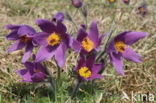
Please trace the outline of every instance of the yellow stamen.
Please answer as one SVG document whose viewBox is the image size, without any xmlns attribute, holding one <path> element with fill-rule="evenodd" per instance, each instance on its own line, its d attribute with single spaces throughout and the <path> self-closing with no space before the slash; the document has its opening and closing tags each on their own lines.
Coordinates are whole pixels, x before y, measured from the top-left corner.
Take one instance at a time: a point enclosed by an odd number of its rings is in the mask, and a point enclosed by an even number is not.
<svg viewBox="0 0 156 103">
<path fill-rule="evenodd" d="M 145 8 L 141 7 L 139 9 L 140 12 L 145 12 L 146 11 Z"/>
<path fill-rule="evenodd" d="M 53 46 L 59 44 L 61 41 L 61 37 L 56 33 L 52 33 L 52 34 L 48 36 L 47 40 L 49 45 Z"/>
<path fill-rule="evenodd" d="M 119 52 L 124 52 L 127 45 L 123 42 L 122 41 L 118 41 L 114 43 L 116 44 L 114 45 L 116 50 Z"/>
<path fill-rule="evenodd" d="M 91 72 L 87 67 L 81 67 L 79 70 L 79 74 L 81 77 L 88 78 L 90 77 L 92 73 Z"/>
<path fill-rule="evenodd" d="M 128 0 L 124 0 L 124 2 L 128 3 L 130 1 Z"/>
<path fill-rule="evenodd" d="M 21 42 L 27 43 L 28 42 L 32 39 L 26 36 L 22 36 L 20 40 L 21 40 Z"/>
<path fill-rule="evenodd" d="M 40 72 L 40 70 L 38 69 L 34 69 L 35 74 L 36 73 Z"/>
<path fill-rule="evenodd" d="M 94 49 L 94 44 L 92 40 L 91 40 L 87 37 L 85 38 L 84 38 L 82 42 L 82 46 L 85 50 L 89 52 Z"/>
<path fill-rule="evenodd" d="M 111 3 L 117 2 L 116 1 L 116 0 L 107 0 Z"/>
</svg>

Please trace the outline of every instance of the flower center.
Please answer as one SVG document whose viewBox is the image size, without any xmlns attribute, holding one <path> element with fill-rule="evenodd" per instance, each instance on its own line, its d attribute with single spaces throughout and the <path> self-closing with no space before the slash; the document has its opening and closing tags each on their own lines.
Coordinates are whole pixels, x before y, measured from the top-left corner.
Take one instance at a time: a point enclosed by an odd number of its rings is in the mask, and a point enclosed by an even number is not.
<svg viewBox="0 0 156 103">
<path fill-rule="evenodd" d="M 140 7 L 139 10 L 141 13 L 146 12 L 145 8 L 144 7 Z"/>
<path fill-rule="evenodd" d="M 82 43 L 82 47 L 88 52 L 89 52 L 94 48 L 94 44 L 92 40 L 91 40 L 87 37 L 83 39 Z"/>
<path fill-rule="evenodd" d="M 61 37 L 56 33 L 52 33 L 52 34 L 48 36 L 47 40 L 49 45 L 53 46 L 59 44 L 61 41 Z"/>
<path fill-rule="evenodd" d="M 80 71 L 78 71 L 80 76 L 86 78 L 90 77 L 92 73 L 91 72 L 89 69 L 90 68 L 84 67 L 82 67 L 78 70 Z"/>
<path fill-rule="evenodd" d="M 115 42 L 115 49 L 119 52 L 124 52 L 127 45 L 123 42 L 122 41 L 119 41 Z"/>
<path fill-rule="evenodd" d="M 41 72 L 39 69 L 34 69 L 35 74 L 36 73 Z"/>
<path fill-rule="evenodd" d="M 116 0 L 107 0 L 111 3 L 117 2 L 116 1 Z"/>
<path fill-rule="evenodd" d="M 124 0 L 124 2 L 129 2 L 129 0 Z"/>
<path fill-rule="evenodd" d="M 30 38 L 25 35 L 20 38 L 21 42 L 27 43 L 28 42 L 32 39 Z"/>
</svg>

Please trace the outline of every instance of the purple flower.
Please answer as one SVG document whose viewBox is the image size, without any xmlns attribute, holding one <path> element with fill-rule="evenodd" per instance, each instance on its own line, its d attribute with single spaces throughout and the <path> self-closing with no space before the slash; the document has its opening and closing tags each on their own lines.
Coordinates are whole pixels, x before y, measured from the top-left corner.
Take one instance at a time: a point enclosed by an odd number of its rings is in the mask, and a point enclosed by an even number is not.
<svg viewBox="0 0 156 103">
<path fill-rule="evenodd" d="M 101 43 L 101 42 L 103 35 L 101 36 L 99 36 L 98 27 L 97 29 L 97 24 L 96 22 L 92 22 L 91 26 L 90 27 L 89 33 L 87 33 L 83 27 L 79 30 L 78 35 L 75 41 L 73 38 L 71 46 L 74 50 L 78 52 L 83 51 L 87 53 L 91 52 L 93 50 L 97 50 Z"/>
<path fill-rule="evenodd" d="M 145 4 L 141 4 L 137 9 L 137 14 L 139 14 L 144 17 L 147 13 L 148 12 L 147 5 Z"/>
<path fill-rule="evenodd" d="M 123 66 L 123 62 L 122 58 L 124 58 L 131 61 L 138 63 L 141 62 L 141 56 L 134 51 L 133 50 L 130 46 L 134 43 L 148 35 L 148 33 L 142 32 L 137 32 L 125 31 L 127 32 L 123 32 L 112 39 L 108 47 L 107 52 L 108 53 L 110 58 L 110 62 L 112 63 L 116 70 L 119 74 L 124 75 Z"/>
<path fill-rule="evenodd" d="M 69 49 L 69 44 L 70 38 L 68 34 L 65 32 L 67 31 L 65 26 L 61 21 L 57 20 L 58 21 L 54 23 L 50 21 L 43 19 L 38 19 L 36 23 L 37 23 L 37 24 L 43 32 L 37 33 L 39 34 L 34 37 L 34 38 L 37 43 L 41 46 L 36 56 L 36 62 L 38 62 L 50 59 L 51 58 L 54 56 L 56 61 L 57 61 L 57 64 L 61 67 L 63 67 L 65 63 L 65 53 L 67 49 L 68 47 Z"/>
<path fill-rule="evenodd" d="M 21 81 L 26 82 L 40 82 L 45 81 L 43 80 L 47 78 L 47 73 L 45 68 L 39 63 L 37 63 L 25 62 L 24 65 L 26 68 L 24 69 L 18 70 L 17 73 L 19 75 L 24 79 Z"/>
<path fill-rule="evenodd" d="M 73 6 L 77 8 L 80 8 L 81 7 L 83 3 L 82 4 L 82 0 L 71 0 Z"/>
<path fill-rule="evenodd" d="M 12 31 L 5 37 L 9 40 L 17 41 L 12 45 L 11 46 L 8 50 L 9 53 L 23 48 L 25 47 L 25 51 L 24 55 L 22 59 L 22 62 L 26 62 L 29 58 L 31 55 L 32 51 L 34 47 L 33 40 L 33 36 L 36 32 L 33 28 L 27 25 L 7 25 L 6 28 Z"/>
<path fill-rule="evenodd" d="M 78 62 L 77 66 L 75 67 L 75 71 L 76 71 L 80 80 L 85 80 L 86 81 L 96 79 L 101 78 L 104 76 L 100 75 L 99 71 L 100 72 L 104 66 L 104 64 L 94 64 L 95 62 L 95 56 L 93 56 L 95 55 L 91 56 L 86 59 L 82 56 L 81 56 L 79 61 Z"/>
<path fill-rule="evenodd" d="M 124 3 L 128 5 L 130 2 L 130 0 L 122 0 L 123 2 Z"/>
</svg>

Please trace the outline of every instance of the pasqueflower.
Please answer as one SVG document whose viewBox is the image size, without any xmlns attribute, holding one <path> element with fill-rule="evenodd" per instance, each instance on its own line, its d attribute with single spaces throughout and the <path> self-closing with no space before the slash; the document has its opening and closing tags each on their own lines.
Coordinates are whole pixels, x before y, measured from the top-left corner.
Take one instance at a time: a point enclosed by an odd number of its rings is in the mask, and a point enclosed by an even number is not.
<svg viewBox="0 0 156 103">
<path fill-rule="evenodd" d="M 104 64 L 95 64 L 95 56 L 94 55 L 87 58 L 84 58 L 84 56 L 81 56 L 76 67 L 75 66 L 75 71 L 76 71 L 80 80 L 84 80 L 89 81 L 87 80 L 92 80 L 104 77 L 99 73 L 103 68 L 104 66 Z"/>
<path fill-rule="evenodd" d="M 97 26 L 97 22 L 92 22 L 92 23 L 91 25 L 88 34 L 85 29 L 86 28 L 81 27 L 81 29 L 79 30 L 77 38 L 72 40 L 72 42 L 71 46 L 75 51 L 80 52 L 82 51 L 88 53 L 94 50 L 97 50 L 101 43 L 101 42 L 103 35 L 101 36 L 99 36 L 99 32 Z"/>
<path fill-rule="evenodd" d="M 7 25 L 6 28 L 12 31 L 5 37 L 9 40 L 17 41 L 12 45 L 11 46 L 8 50 L 9 53 L 20 49 L 25 48 L 25 52 L 23 58 L 22 57 L 22 62 L 26 62 L 29 57 L 31 56 L 32 52 L 33 49 L 35 45 L 34 46 L 33 40 L 33 36 L 36 32 L 33 28 L 27 25 Z"/>
<path fill-rule="evenodd" d="M 21 81 L 26 82 L 40 82 L 45 81 L 43 80 L 47 78 L 47 72 L 45 68 L 39 63 L 25 62 L 24 65 L 26 68 L 18 70 L 17 73 L 17 74 L 21 76 L 23 80 Z"/>
<path fill-rule="evenodd" d="M 73 6 L 77 8 L 80 8 L 81 7 L 83 3 L 82 4 L 82 0 L 71 0 Z"/>
<path fill-rule="evenodd" d="M 124 3 L 128 5 L 130 2 L 130 0 L 122 0 L 123 2 Z"/>
<path fill-rule="evenodd" d="M 108 52 L 110 58 L 110 62 L 112 63 L 116 70 L 119 74 L 124 75 L 123 65 L 123 61 L 122 59 L 124 58 L 131 61 L 138 63 L 142 61 L 141 58 L 141 56 L 134 51 L 130 46 L 136 42 L 140 39 L 141 39 L 148 35 L 147 33 L 143 32 L 139 32 L 125 31 L 127 32 L 123 32 L 118 35 L 112 39 L 110 43 L 109 44 L 107 51 L 107 54 Z"/>
<path fill-rule="evenodd" d="M 38 19 L 36 22 L 38 26 L 39 26 L 42 31 L 43 32 L 37 33 L 39 34 L 34 37 L 34 38 L 36 42 L 40 45 L 40 48 L 36 56 L 36 62 L 38 62 L 50 59 L 50 58 L 55 57 L 55 61 L 56 60 L 58 65 L 61 67 L 63 67 L 65 63 L 65 54 L 68 47 L 69 49 L 69 45 L 70 39 L 69 34 L 66 33 L 67 29 L 66 31 L 66 26 L 62 23 L 62 19 L 60 22 L 60 20 L 56 20 L 56 22 L 53 22 L 48 20 L 42 19 Z"/>
</svg>

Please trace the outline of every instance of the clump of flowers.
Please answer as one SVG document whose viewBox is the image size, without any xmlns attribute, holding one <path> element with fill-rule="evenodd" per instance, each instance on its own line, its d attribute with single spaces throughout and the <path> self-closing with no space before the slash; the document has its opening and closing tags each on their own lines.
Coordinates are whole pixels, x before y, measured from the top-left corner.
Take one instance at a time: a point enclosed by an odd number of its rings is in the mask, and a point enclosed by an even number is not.
<svg viewBox="0 0 156 103">
<path fill-rule="evenodd" d="M 66 61 L 67 53 L 69 54 L 72 50 L 78 54 L 79 58 L 77 62 L 73 68 L 73 72 L 75 72 L 77 79 L 78 83 L 76 87 L 73 91 L 73 95 L 77 91 L 79 86 L 81 83 L 103 78 L 105 76 L 101 73 L 107 68 L 106 63 L 112 64 L 115 69 L 120 75 L 124 75 L 124 67 L 123 59 L 124 59 L 138 63 L 142 62 L 141 56 L 134 51 L 130 46 L 135 43 L 139 40 L 147 36 L 149 34 L 145 32 L 128 31 L 120 32 L 117 36 L 113 37 L 111 32 L 104 35 L 99 33 L 98 26 L 98 21 L 92 21 L 88 30 L 87 24 L 81 24 L 78 29 L 76 35 L 72 36 L 68 31 L 68 27 L 64 23 L 64 17 L 65 19 L 64 13 L 59 12 L 52 17 L 54 18 L 46 19 L 37 19 L 36 22 L 37 26 L 41 29 L 41 31 L 37 31 L 32 27 L 28 25 L 22 24 L 24 25 L 7 25 L 6 28 L 12 31 L 6 36 L 7 39 L 15 42 L 8 50 L 8 52 L 12 52 L 20 49 L 25 48 L 24 57 L 23 55 L 22 62 L 26 68 L 17 70 L 17 74 L 21 76 L 23 82 L 28 82 L 35 83 L 47 81 L 52 84 L 53 91 L 56 89 L 55 82 L 50 81 L 56 81 L 56 79 L 52 77 L 48 67 L 43 66 L 43 62 L 54 59 L 58 69 L 58 74 L 60 77 L 61 70 L 65 65 Z M 82 0 L 72 0 L 72 4 L 77 8 L 82 6 Z M 117 0 L 107 0 L 111 3 L 115 2 Z M 122 0 L 126 3 L 129 3 L 129 0 Z M 105 45 L 101 41 L 108 41 Z M 111 39 L 106 40 L 106 36 Z M 37 52 L 33 52 L 34 48 Z M 85 18 L 87 20 L 87 14 Z M 109 60 L 107 58 L 105 57 L 109 57 Z M 107 63 L 106 61 L 111 61 Z M 32 57 L 32 59 L 28 58 Z"/>
</svg>

